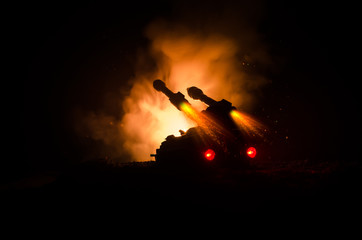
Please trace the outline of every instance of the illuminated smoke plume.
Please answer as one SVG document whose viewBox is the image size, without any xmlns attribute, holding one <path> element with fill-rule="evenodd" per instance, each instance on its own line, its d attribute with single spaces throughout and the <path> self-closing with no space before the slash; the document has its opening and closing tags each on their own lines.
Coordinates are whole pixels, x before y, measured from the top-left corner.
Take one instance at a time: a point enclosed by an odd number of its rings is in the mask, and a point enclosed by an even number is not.
<svg viewBox="0 0 362 240">
<path fill-rule="evenodd" d="M 113 160 L 121 157 L 122 161 L 147 161 L 169 134 L 180 135 L 179 130 L 185 131 L 196 124 L 173 106 L 165 95 L 153 89 L 152 83 L 156 79 L 162 79 L 173 92 L 182 92 L 196 110 L 200 111 L 206 108 L 204 104 L 188 97 L 186 89 L 195 86 L 202 89 L 205 94 L 216 100 L 226 99 L 239 109 L 248 112 L 257 99 L 257 93 L 260 88 L 266 81 L 257 70 L 271 64 L 256 30 L 260 15 L 259 5 L 254 2 L 250 7 L 241 2 L 236 8 L 233 1 L 215 1 L 212 7 L 207 0 L 204 4 L 195 5 L 193 1 L 178 1 L 173 20 L 155 20 L 145 28 L 145 35 L 149 40 L 149 47 L 140 49 L 137 57 L 138 62 L 134 64 L 134 77 L 128 80 L 131 86 L 129 90 L 122 89 L 122 95 L 111 100 L 116 106 L 120 101 L 121 108 L 118 115 L 100 111 L 88 112 L 84 110 L 80 110 L 75 117 L 76 121 L 75 128 L 79 136 L 86 137 L 85 151 L 89 158 L 104 158 Z"/>
<path fill-rule="evenodd" d="M 153 80 L 162 79 L 170 89 L 175 92 L 179 91 L 183 93 L 193 106 L 200 111 L 206 108 L 204 104 L 198 101 L 191 100 L 187 95 L 186 88 L 196 86 L 202 89 L 204 93 L 218 101 L 224 99 L 232 102 L 234 106 L 244 109 L 250 107 L 254 99 L 252 94 L 257 88 L 265 83 L 265 79 L 257 74 L 246 71 L 245 65 L 254 67 L 253 58 L 243 54 L 242 50 L 247 48 L 240 40 L 215 32 L 197 31 L 183 25 L 172 24 L 161 21 L 156 21 L 147 28 L 146 35 L 151 41 L 150 51 L 146 53 L 154 59 L 156 66 L 153 70 L 144 70 L 140 68 L 136 73 L 131 91 L 124 101 L 123 105 L 125 114 L 122 118 L 120 132 L 124 140 L 123 146 L 137 162 L 149 160 L 149 154 L 154 153 L 164 139 L 171 134 L 178 136 L 180 129 L 186 130 L 195 124 L 188 119 L 170 103 L 167 97 L 161 93 L 154 90 L 152 86 Z"/>
</svg>

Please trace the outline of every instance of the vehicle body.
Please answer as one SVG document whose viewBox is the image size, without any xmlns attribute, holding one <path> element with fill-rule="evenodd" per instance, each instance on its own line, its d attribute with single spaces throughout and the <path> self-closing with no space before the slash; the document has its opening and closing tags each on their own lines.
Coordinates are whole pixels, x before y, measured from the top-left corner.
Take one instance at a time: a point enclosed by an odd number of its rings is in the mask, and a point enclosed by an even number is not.
<svg viewBox="0 0 362 240">
<path fill-rule="evenodd" d="M 229 167 L 236 166 L 248 166 L 251 160 L 255 160 L 256 156 L 256 142 L 243 133 L 243 132 L 233 120 L 231 113 L 237 109 L 231 103 L 225 100 L 217 101 L 205 95 L 201 90 L 196 87 L 191 87 L 187 89 L 189 96 L 194 99 L 203 101 L 208 106 L 206 110 L 199 112 L 193 109 L 182 93 L 174 93 L 167 88 L 164 82 L 160 80 L 155 80 L 153 84 L 156 90 L 164 93 L 175 107 L 184 112 L 187 116 L 197 123 L 198 126 L 191 128 L 185 132 L 180 131 L 181 136 L 170 135 L 161 144 L 160 148 L 156 150 L 156 154 L 152 154 L 157 162 L 163 165 L 186 166 L 190 167 L 203 166 L 225 166 Z"/>
</svg>

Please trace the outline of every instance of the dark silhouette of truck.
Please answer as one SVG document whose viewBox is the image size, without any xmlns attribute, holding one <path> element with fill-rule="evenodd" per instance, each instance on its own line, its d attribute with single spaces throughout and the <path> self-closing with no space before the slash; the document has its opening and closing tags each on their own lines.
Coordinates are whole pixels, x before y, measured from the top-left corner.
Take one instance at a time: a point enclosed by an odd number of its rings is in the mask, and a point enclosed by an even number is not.
<svg viewBox="0 0 362 240">
<path fill-rule="evenodd" d="M 246 138 L 242 131 L 233 120 L 231 116 L 231 112 L 237 110 L 232 104 L 226 100 L 217 101 L 205 95 L 202 90 L 194 86 L 187 89 L 188 94 L 191 98 L 204 102 L 208 107 L 200 113 L 192 107 L 183 94 L 179 92 L 175 93 L 168 89 L 163 81 L 159 80 L 152 82 L 155 89 L 165 94 L 176 108 L 185 113 L 185 115 L 197 123 L 197 126 L 189 129 L 185 132 L 180 130 L 181 136 L 168 135 L 166 139 L 156 151 L 156 154 L 151 154 L 159 164 L 163 165 L 174 166 L 200 167 L 207 166 L 220 166 L 224 167 L 245 166 L 249 166 L 251 160 L 254 160 L 256 156 L 255 142 Z"/>
</svg>

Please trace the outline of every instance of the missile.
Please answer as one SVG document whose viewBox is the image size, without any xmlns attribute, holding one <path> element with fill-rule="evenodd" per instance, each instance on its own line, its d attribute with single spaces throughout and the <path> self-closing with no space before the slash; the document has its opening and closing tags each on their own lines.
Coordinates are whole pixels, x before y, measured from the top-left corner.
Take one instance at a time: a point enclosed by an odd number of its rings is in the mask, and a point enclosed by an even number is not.
<svg viewBox="0 0 362 240">
<path fill-rule="evenodd" d="M 189 103 L 185 98 L 185 96 L 180 92 L 174 93 L 168 88 L 167 88 L 165 83 L 161 80 L 158 79 L 154 81 L 153 84 L 154 89 L 163 93 L 168 97 L 170 101 L 177 109 L 181 111 L 180 107 L 182 103 Z"/>
<path fill-rule="evenodd" d="M 199 100 L 210 106 L 216 105 L 217 103 L 218 102 L 204 94 L 202 90 L 194 86 L 191 87 L 187 89 L 188 95 L 192 98 L 196 100 Z"/>
</svg>

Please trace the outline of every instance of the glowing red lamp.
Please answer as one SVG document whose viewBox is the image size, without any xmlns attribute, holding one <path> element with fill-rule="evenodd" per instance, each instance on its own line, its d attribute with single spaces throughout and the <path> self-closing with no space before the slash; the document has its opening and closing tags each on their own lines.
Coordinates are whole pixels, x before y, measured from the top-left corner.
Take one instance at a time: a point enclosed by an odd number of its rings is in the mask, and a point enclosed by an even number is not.
<svg viewBox="0 0 362 240">
<path fill-rule="evenodd" d="M 207 160 L 212 161 L 215 157 L 216 154 L 215 153 L 212 149 L 208 149 L 204 154 L 204 156 L 206 159 Z"/>
<path fill-rule="evenodd" d="M 253 147 L 249 147 L 246 152 L 248 156 L 248 157 L 253 158 L 255 157 L 257 152 L 255 148 Z"/>
</svg>

